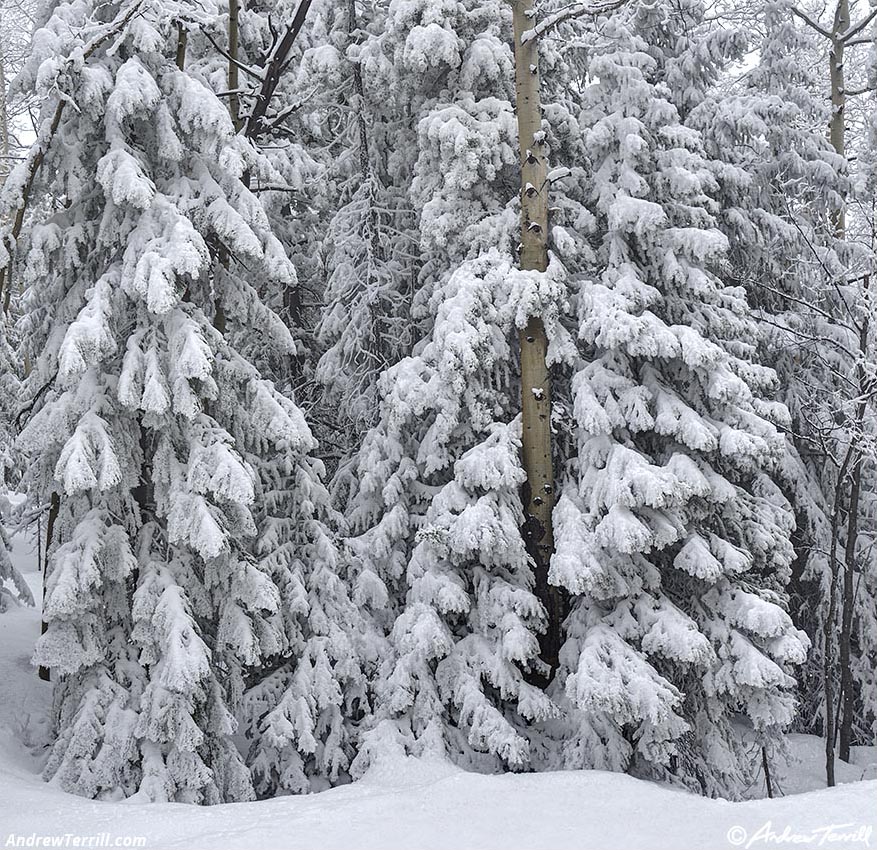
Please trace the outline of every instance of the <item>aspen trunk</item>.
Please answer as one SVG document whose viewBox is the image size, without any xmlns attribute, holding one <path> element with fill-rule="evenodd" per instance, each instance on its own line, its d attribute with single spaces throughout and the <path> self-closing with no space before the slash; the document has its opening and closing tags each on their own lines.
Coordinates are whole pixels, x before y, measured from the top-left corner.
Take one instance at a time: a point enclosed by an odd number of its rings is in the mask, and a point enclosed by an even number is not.
<svg viewBox="0 0 877 850">
<path fill-rule="evenodd" d="M 5 70 L 5 55 L 0 44 L 0 155 L 2 155 L 2 163 L 0 163 L 0 186 L 5 181 L 11 169 L 9 140 L 7 85 Z M 12 284 L 11 267 L 10 259 L 10 270 L 6 287 L 4 293 L 0 285 L 0 302 L 2 302 L 2 312 L 7 315 L 10 309 Z"/>
<path fill-rule="evenodd" d="M 840 718 L 839 758 L 849 762 L 854 703 L 853 684 L 851 665 L 851 637 L 854 599 L 853 582 L 858 531 L 858 517 L 863 459 L 855 444 L 858 438 L 856 432 L 864 418 L 865 404 L 860 402 L 857 406 L 849 450 L 853 456 L 847 519 L 847 532 L 845 545 L 841 610 L 841 631 L 839 643 L 840 690 L 837 715 L 834 719 L 834 734 Z M 838 0 L 833 20 L 829 58 L 831 97 L 830 143 L 838 155 L 846 157 L 845 137 L 846 133 L 845 43 L 842 38 L 850 26 L 850 0 Z M 835 230 L 838 239 L 845 239 L 846 233 L 845 213 L 841 211 L 835 216 Z M 860 346 L 864 354 L 867 345 L 868 325 L 866 316 L 860 332 Z M 857 367 L 860 393 L 864 376 L 861 367 Z M 833 763 L 829 785 L 833 784 Z M 834 739 L 831 745 L 833 762 Z"/>
<path fill-rule="evenodd" d="M 2 169 L 0 173 L 0 177 L 4 178 L 10 170 L 9 155 L 10 150 L 9 143 L 8 111 L 7 90 L 7 83 L 5 71 L 5 55 L 2 50 L 2 45 L 0 45 L 0 152 L 3 156 Z"/>
<path fill-rule="evenodd" d="M 826 778 L 828 787 L 835 786 L 835 744 L 837 721 L 834 706 L 834 632 L 837 613 L 836 583 L 839 572 L 839 564 L 837 559 L 838 537 L 840 529 L 840 509 L 845 479 L 851 462 L 855 465 L 852 443 L 848 449 L 838 475 L 831 526 L 831 581 L 827 615 L 824 624 L 824 675 Z M 844 60 L 845 46 L 841 37 L 849 27 L 850 17 L 849 0 L 838 0 L 834 15 L 829 53 L 829 64 L 831 95 L 831 116 L 829 126 L 829 140 L 835 151 L 841 156 L 845 156 L 845 110 L 846 102 Z M 834 220 L 836 236 L 840 239 L 845 238 L 845 212 L 839 211 Z M 840 693 L 842 698 L 843 674 Z"/>
<path fill-rule="evenodd" d="M 541 317 L 531 317 L 520 335 L 523 432 L 523 464 L 528 478 L 524 496 L 525 524 L 523 529 L 529 552 L 535 563 L 536 591 L 548 614 L 548 630 L 542 640 L 542 658 L 552 669 L 556 667 L 560 643 L 561 600 L 559 590 L 548 585 L 548 569 L 554 546 L 552 520 L 554 501 L 554 482 L 551 433 L 551 394 L 546 358 L 548 341 Z M 538 67 L 538 39 L 522 43 L 522 34 L 532 26 L 533 0 L 513 0 L 516 103 L 521 165 L 521 204 L 522 208 L 520 262 L 521 270 L 545 271 L 547 267 L 548 193 L 546 151 L 541 136 L 540 81 Z"/>
<path fill-rule="evenodd" d="M 845 113 L 846 101 L 844 61 L 845 55 L 845 45 L 841 37 L 850 26 L 850 13 L 849 0 L 838 0 L 833 21 L 831 46 L 829 52 L 830 81 L 831 89 L 831 116 L 829 128 L 829 139 L 835 151 L 841 156 L 845 156 Z M 841 210 L 835 217 L 836 234 L 840 238 L 845 238 L 845 213 Z"/>
<path fill-rule="evenodd" d="M 187 46 L 187 31 L 182 23 L 177 23 L 177 48 L 175 58 L 175 63 L 180 71 L 185 69 Z"/>
<path fill-rule="evenodd" d="M 234 61 L 229 61 L 227 78 L 229 91 L 229 107 L 235 129 L 238 133 L 241 129 L 239 87 L 239 71 L 236 64 L 239 52 L 239 0 L 229 0 L 228 45 L 228 52 Z"/>
</svg>

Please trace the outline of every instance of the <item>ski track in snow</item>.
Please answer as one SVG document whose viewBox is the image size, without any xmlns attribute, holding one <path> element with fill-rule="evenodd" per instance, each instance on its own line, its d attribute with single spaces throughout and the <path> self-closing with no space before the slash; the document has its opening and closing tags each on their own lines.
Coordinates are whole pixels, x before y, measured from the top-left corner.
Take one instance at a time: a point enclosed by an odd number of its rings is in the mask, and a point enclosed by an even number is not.
<svg viewBox="0 0 877 850">
<path fill-rule="evenodd" d="M 50 687 L 38 679 L 28 660 L 39 629 L 39 613 L 32 609 L 17 609 L 0 616 L 0 676 L 11 686 L 0 706 L 0 847 L 6 847 L 10 836 L 109 835 L 146 837 L 149 850 L 232 848 L 335 850 L 418 848 L 425 850 L 524 848 L 531 850 L 712 850 L 745 845 L 769 820 L 772 832 L 812 836 L 812 831 L 834 825 L 838 831 L 877 825 L 877 779 L 877 765 L 877 748 L 858 748 L 856 765 L 839 764 L 840 787 L 740 803 L 708 799 L 623 775 L 595 771 L 487 776 L 463 772 L 444 762 L 408 758 L 378 764 L 361 782 L 319 794 L 203 808 L 183 805 L 95 802 L 67 794 L 39 779 L 40 759 L 26 747 L 44 739 Z M 779 783 L 786 792 L 809 790 L 821 784 L 822 740 L 797 734 L 790 739 L 797 760 Z M 38 600 L 41 580 L 25 544 L 15 545 L 17 558 Z M 877 834 L 869 839 L 821 845 L 850 848 L 876 846 Z M 748 838 L 734 845 L 727 839 L 731 827 L 742 828 Z M 782 846 L 783 842 L 757 840 L 750 847 Z M 817 839 L 797 846 L 819 846 Z"/>
</svg>

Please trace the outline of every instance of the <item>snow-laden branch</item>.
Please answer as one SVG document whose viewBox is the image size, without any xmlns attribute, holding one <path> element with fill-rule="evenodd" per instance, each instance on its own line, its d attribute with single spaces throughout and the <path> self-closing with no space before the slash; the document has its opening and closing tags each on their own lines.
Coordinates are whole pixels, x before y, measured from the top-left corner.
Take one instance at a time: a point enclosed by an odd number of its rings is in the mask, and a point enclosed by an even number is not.
<svg viewBox="0 0 877 850">
<path fill-rule="evenodd" d="M 607 2 L 597 3 L 572 3 L 543 18 L 531 29 L 525 31 L 521 37 L 522 44 L 526 44 L 542 35 L 559 24 L 574 18 L 586 16 L 599 16 L 616 10 L 626 4 L 629 0 L 607 0 Z"/>
<path fill-rule="evenodd" d="M 257 69 L 240 62 L 213 39 L 205 28 L 202 33 L 208 41 L 223 57 L 237 68 L 260 84 L 264 83 L 264 79 L 261 73 Z M 231 95 L 234 91 L 226 93 Z"/>
<path fill-rule="evenodd" d="M 854 97 L 870 93 L 877 91 L 877 86 L 866 86 L 861 88 L 855 89 L 845 89 L 844 94 L 848 97 Z"/>
<path fill-rule="evenodd" d="M 12 213 L 13 222 L 9 229 L 4 228 L 2 240 L 6 248 L 6 254 L 0 260 L 0 297 L 1 299 L 6 280 L 7 272 L 15 248 L 15 244 L 21 232 L 25 214 L 36 177 L 51 143 L 59 127 L 65 106 L 70 100 L 61 91 L 55 111 L 46 131 L 39 134 L 28 156 L 28 163 L 22 180 L 17 204 Z M 82 60 L 86 61 L 111 38 L 123 30 L 141 9 L 144 0 L 137 0 L 128 9 L 105 27 L 85 48 L 82 54 Z"/>
</svg>

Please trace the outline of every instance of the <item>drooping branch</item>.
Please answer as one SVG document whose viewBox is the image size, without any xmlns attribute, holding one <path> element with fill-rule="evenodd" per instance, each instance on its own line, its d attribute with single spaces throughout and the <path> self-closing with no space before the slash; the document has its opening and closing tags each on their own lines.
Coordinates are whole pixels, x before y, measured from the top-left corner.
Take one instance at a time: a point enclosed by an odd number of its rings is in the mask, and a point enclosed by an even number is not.
<svg viewBox="0 0 877 850">
<path fill-rule="evenodd" d="M 553 28 L 562 23 L 575 18 L 587 16 L 597 17 L 614 11 L 627 4 L 628 0 L 607 0 L 607 2 L 599 3 L 573 3 L 558 10 L 542 19 L 532 28 L 525 31 L 521 37 L 521 43 L 525 44 L 540 37 Z"/>
<path fill-rule="evenodd" d="M 14 422 L 15 427 L 19 428 L 23 419 L 33 410 L 41 398 L 54 384 L 57 377 L 57 369 L 52 377 L 37 390 L 30 402 L 19 411 L 16 416 Z"/>
<path fill-rule="evenodd" d="M 15 250 L 15 245 L 23 227 L 24 219 L 36 177 L 59 127 L 67 101 L 62 94 L 58 102 L 46 132 L 40 134 L 32 147 L 19 199 L 12 217 L 12 226 L 3 233 L 2 240 L 6 249 L 6 257 L 0 260 L 0 297 L 2 297 L 9 267 Z M 86 61 L 111 38 L 121 32 L 140 10 L 144 0 L 137 0 L 128 10 L 119 16 L 91 41 L 82 54 L 82 61 Z"/>
<path fill-rule="evenodd" d="M 206 30 L 202 30 L 203 34 L 208 41 L 217 51 L 224 58 L 237 69 L 243 72 L 260 84 L 264 82 L 264 77 L 257 70 L 242 63 L 219 44 L 216 41 Z"/>
<path fill-rule="evenodd" d="M 288 107 L 284 109 L 269 121 L 266 126 L 268 131 L 278 130 L 285 120 L 304 106 L 306 102 L 310 100 L 317 91 L 315 87 L 309 94 L 295 101 Z"/>
<path fill-rule="evenodd" d="M 846 89 L 845 93 L 847 97 L 854 97 L 875 92 L 877 92 L 877 85 L 872 86 L 866 86 L 861 88 L 855 89 Z"/>
</svg>

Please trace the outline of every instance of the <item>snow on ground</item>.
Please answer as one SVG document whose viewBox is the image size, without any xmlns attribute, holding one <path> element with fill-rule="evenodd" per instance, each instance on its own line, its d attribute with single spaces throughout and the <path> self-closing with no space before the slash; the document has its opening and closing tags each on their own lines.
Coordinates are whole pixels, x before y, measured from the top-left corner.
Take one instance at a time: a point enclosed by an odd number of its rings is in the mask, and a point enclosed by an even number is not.
<svg viewBox="0 0 877 850">
<path fill-rule="evenodd" d="M 14 609 L 0 616 L 0 680 L 5 688 L 0 707 L 0 849 L 35 836 L 54 836 L 59 846 L 74 846 L 73 837 L 99 836 L 103 847 L 128 838 L 146 838 L 145 848 L 200 850 L 276 850 L 298 848 L 310 850 L 494 850 L 566 850 L 718 850 L 733 847 L 774 847 L 795 844 L 813 847 L 877 848 L 877 769 L 877 748 L 858 748 L 855 765 L 839 764 L 841 787 L 810 791 L 822 785 L 822 741 L 808 736 L 792 736 L 793 761 L 780 784 L 787 797 L 738 803 L 703 798 L 625 776 L 595 771 L 493 776 L 466 773 L 440 762 L 402 758 L 380 764 L 359 783 L 315 795 L 203 808 L 189 806 L 94 802 L 69 795 L 39 780 L 40 758 L 29 749 L 45 739 L 50 686 L 38 680 L 29 660 L 39 628 L 39 614 L 33 609 Z M 20 540 L 13 549 L 38 600 L 40 596 L 40 578 L 29 546 Z"/>
<path fill-rule="evenodd" d="M 148 805 L 91 802 L 75 798 L 44 785 L 25 770 L 5 764 L 0 772 L 0 805 L 7 809 L 0 832 L 0 845 L 5 846 L 4 832 L 17 835 L 74 833 L 147 836 L 146 847 L 229 850 L 287 848 L 330 850 L 413 848 L 444 850 L 494 848 L 544 850 L 641 850 L 655 847 L 670 850 L 711 850 L 732 846 L 727 837 L 752 836 L 769 821 L 778 834 L 788 826 L 795 834 L 811 835 L 813 830 L 835 825 L 846 834 L 865 824 L 874 825 L 875 781 L 778 799 L 734 804 L 672 791 L 622 775 L 592 772 L 484 776 L 464 773 L 445 765 L 409 759 L 391 763 L 358 783 L 311 796 L 201 808 L 170 804 Z"/>
<path fill-rule="evenodd" d="M 778 783 L 780 789 L 784 795 L 798 794 L 825 787 L 825 760 L 824 739 L 811 735 L 794 734 L 789 736 L 791 755 L 788 767 L 778 766 L 785 775 L 779 778 Z M 836 759 L 836 778 L 839 783 L 845 783 L 877 779 L 877 747 L 853 747 L 851 765 Z M 875 795 L 874 808 L 877 809 L 877 795 Z M 873 845 L 877 849 L 877 835 Z"/>
</svg>

